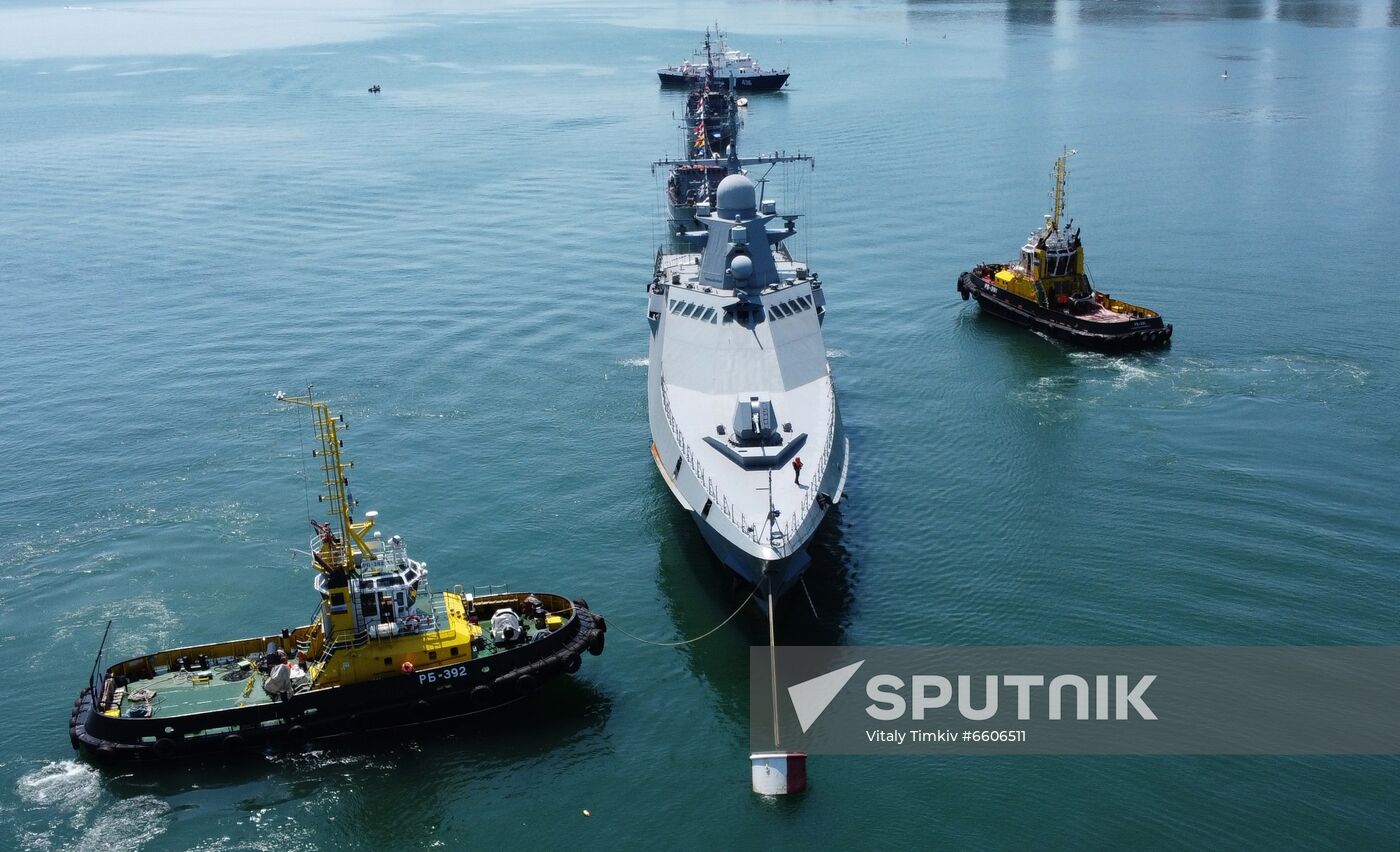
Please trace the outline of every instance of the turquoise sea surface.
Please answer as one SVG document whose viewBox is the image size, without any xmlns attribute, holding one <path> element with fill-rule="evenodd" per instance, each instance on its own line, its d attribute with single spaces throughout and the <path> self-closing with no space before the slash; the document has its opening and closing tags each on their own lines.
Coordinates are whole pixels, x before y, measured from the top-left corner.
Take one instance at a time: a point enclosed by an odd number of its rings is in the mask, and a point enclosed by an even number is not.
<svg viewBox="0 0 1400 852">
<path fill-rule="evenodd" d="M 826 340 L 853 452 L 847 499 L 818 536 L 807 584 L 779 613 L 779 640 L 794 644 L 1400 644 L 1400 295 L 1391 254 L 1400 211 L 1400 1 L 954 2 L 385 2 L 162 0 L 46 6 L 0 2 L 0 635 L 7 671 L 0 760 L 0 846 L 22 849 L 726 848 L 756 846 L 1038 848 L 1395 848 L 1400 842 L 1400 757 L 813 757 L 804 796 L 769 802 L 749 792 L 747 649 L 767 635 L 756 610 L 695 645 L 660 649 L 612 632 L 606 653 L 503 718 L 229 766 L 131 772 L 93 769 L 73 756 L 64 726 L 108 618 L 114 654 L 266 633 L 307 620 L 317 603 L 305 561 L 307 419 L 271 397 L 312 385 L 347 415 L 354 495 L 428 563 L 436 586 L 500 583 L 585 596 L 618 628 L 664 643 L 708 631 L 741 601 L 653 470 L 645 411 L 645 290 L 662 227 L 658 157 L 678 154 L 680 94 L 659 89 L 654 69 L 687 56 L 714 19 L 764 64 L 791 64 L 791 85 L 748 105 L 742 151 L 802 150 L 817 160 L 772 189 L 804 212 L 799 248 L 827 284 Z M 1101 290 L 1162 311 L 1177 330 L 1170 350 L 1124 358 L 1078 352 L 979 314 L 953 287 L 974 262 L 1010 259 L 1047 209 L 1052 161 L 1073 146 L 1068 202 Z"/>
</svg>

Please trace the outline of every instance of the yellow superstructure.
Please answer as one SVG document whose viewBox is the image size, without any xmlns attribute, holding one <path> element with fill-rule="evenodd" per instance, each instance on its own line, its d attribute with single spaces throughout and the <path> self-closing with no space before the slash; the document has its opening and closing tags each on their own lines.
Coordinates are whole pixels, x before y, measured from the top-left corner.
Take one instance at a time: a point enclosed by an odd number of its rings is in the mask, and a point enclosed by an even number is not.
<svg viewBox="0 0 1400 852">
<path fill-rule="evenodd" d="M 386 564 L 388 551 L 383 541 L 371 536 L 377 513 L 369 512 L 362 521 L 353 520 L 348 474 L 354 463 L 342 460 L 340 430 L 347 428 L 343 416 L 334 416 L 325 403 L 312 399 L 309 387 L 305 398 L 277 394 L 278 400 L 311 409 L 318 446 L 311 454 L 320 461 L 324 491 L 317 500 L 328 504 L 334 524 L 313 522 L 320 542 L 312 554 L 312 565 L 324 576 L 315 584 L 322 597 L 322 620 L 309 626 L 297 643 L 313 661 L 307 672 L 315 686 L 347 684 L 403 672 L 408 667 L 439 666 L 455 660 L 466 661 L 472 658 L 473 638 L 481 629 L 470 622 L 468 601 L 456 592 L 443 592 L 428 602 L 427 616 L 414 610 L 404 618 L 367 624 L 366 605 L 378 605 L 380 592 L 372 589 L 379 576 L 395 578 L 394 567 Z M 407 589 L 409 606 L 416 601 L 415 589 Z M 402 600 L 394 615 L 403 616 Z M 400 623 L 414 630 L 400 632 Z"/>
</svg>

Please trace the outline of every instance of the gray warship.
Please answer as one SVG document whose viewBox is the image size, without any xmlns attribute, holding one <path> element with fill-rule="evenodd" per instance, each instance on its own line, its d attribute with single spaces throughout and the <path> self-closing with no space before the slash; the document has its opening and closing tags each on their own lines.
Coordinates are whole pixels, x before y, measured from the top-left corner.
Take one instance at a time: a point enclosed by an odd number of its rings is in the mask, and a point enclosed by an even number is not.
<svg viewBox="0 0 1400 852">
<path fill-rule="evenodd" d="M 690 513 L 713 552 L 738 577 L 777 598 L 794 586 L 811 561 L 806 546 L 832 506 L 842 499 L 849 460 L 849 442 L 844 434 L 822 333 L 826 301 L 821 279 L 803 263 L 794 260 L 783 242 L 795 235 L 797 215 L 778 216 L 775 201 L 760 198 L 760 186 L 741 170 L 744 165 L 811 159 L 778 155 L 740 160 L 732 154 L 723 162 L 728 171 L 709 200 L 696 204 L 693 229 L 676 232 L 671 246 L 657 251 L 654 276 L 648 288 L 649 358 L 648 397 L 653 459 L 665 483 L 681 506 Z"/>
</svg>

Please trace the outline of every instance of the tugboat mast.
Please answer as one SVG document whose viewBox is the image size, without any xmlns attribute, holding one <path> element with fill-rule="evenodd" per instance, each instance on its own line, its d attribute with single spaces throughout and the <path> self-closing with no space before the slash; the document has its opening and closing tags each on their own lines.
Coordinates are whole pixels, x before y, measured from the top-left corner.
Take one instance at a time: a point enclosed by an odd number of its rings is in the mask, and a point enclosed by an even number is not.
<svg viewBox="0 0 1400 852">
<path fill-rule="evenodd" d="M 1052 232 L 1059 230 L 1061 218 L 1063 214 L 1067 173 L 1067 159 L 1078 152 L 1074 149 L 1065 148 L 1061 156 L 1057 158 L 1055 168 L 1055 183 L 1053 207 L 1049 225 Z"/>
<path fill-rule="evenodd" d="M 318 502 L 327 502 L 339 528 L 339 536 L 334 535 L 329 524 L 322 525 L 311 518 L 312 523 L 320 533 L 320 547 L 312 562 L 318 570 L 333 575 L 341 574 L 348 576 L 356 574 L 359 558 L 374 558 L 365 536 L 374 526 L 373 512 L 365 521 L 355 522 L 352 516 L 353 501 L 348 495 L 348 478 L 346 471 L 354 466 L 353 462 L 345 463 L 339 454 L 344 442 L 337 436 L 340 428 L 349 428 L 343 417 L 332 414 L 326 404 L 312 398 L 312 388 L 308 386 L 306 397 L 291 397 L 280 391 L 275 396 L 278 401 L 311 408 L 315 432 L 321 447 L 312 451 L 312 456 L 321 459 L 325 495 L 318 495 Z"/>
</svg>

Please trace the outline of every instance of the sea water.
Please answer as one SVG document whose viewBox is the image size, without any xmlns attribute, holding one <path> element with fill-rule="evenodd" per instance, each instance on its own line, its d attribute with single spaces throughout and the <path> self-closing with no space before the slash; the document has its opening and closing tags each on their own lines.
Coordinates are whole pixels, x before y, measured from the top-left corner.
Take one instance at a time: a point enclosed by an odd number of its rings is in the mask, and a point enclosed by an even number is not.
<svg viewBox="0 0 1400 852">
<path fill-rule="evenodd" d="M 686 57 L 715 18 L 763 64 L 792 66 L 787 90 L 749 97 L 741 153 L 802 150 L 817 167 L 774 176 L 767 193 L 800 212 L 798 248 L 827 283 L 826 343 L 853 452 L 847 499 L 816 539 L 814 568 L 779 613 L 780 640 L 808 644 L 1395 644 L 1400 613 L 1398 293 L 1390 243 L 1400 212 L 1400 6 L 1393 2 L 729 2 L 297 3 L 150 2 L 0 7 L 0 637 L 6 661 L 0 827 L 18 848 L 202 849 L 600 847 L 728 848 L 770 839 L 853 848 L 904 843 L 980 847 L 1392 845 L 1400 831 L 1396 758 L 813 758 L 802 798 L 767 802 L 748 791 L 747 648 L 767 636 L 760 615 L 747 613 L 696 645 L 661 649 L 612 632 L 606 653 L 502 718 L 218 768 L 97 772 L 73 758 L 64 726 L 109 617 L 112 655 L 264 633 L 307 621 L 317 603 L 306 561 L 309 423 L 271 394 L 314 389 L 347 416 L 352 494 L 428 563 L 437 587 L 494 583 L 584 596 L 618 628 L 660 642 L 707 632 L 742 601 L 653 470 L 645 412 L 645 288 L 662 230 L 658 157 L 679 154 L 681 95 L 658 88 L 655 68 Z M 978 262 L 1009 260 L 1048 208 L 1051 164 L 1072 146 L 1068 203 L 1100 289 L 1161 311 L 1177 330 L 1170 350 L 1120 358 L 1079 352 L 982 315 L 955 292 L 957 274 Z"/>
</svg>

